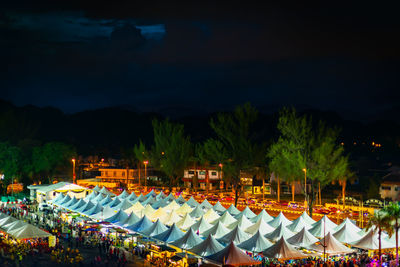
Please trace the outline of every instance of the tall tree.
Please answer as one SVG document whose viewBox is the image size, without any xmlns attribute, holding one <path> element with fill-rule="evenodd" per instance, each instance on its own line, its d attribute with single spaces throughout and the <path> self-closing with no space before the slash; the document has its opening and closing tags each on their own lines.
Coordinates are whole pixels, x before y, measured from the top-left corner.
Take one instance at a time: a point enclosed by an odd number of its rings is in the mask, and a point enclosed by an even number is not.
<svg viewBox="0 0 400 267">
<path fill-rule="evenodd" d="M 167 175 L 169 179 L 169 187 L 170 189 L 178 184 L 178 179 L 182 177 L 185 169 L 188 165 L 192 150 L 192 146 L 189 137 L 185 136 L 183 125 L 171 123 L 169 120 L 159 121 L 154 119 L 153 123 L 154 137 L 154 146 L 152 150 L 152 159 L 157 167 Z"/>
<path fill-rule="evenodd" d="M 382 266 L 382 259 L 381 257 L 382 253 L 381 244 L 382 232 L 385 231 L 391 236 L 393 232 L 393 229 L 390 223 L 390 219 L 385 212 L 379 211 L 374 213 L 374 215 L 370 216 L 368 222 L 366 226 L 366 231 L 370 230 L 371 228 L 374 232 L 378 231 L 378 237 L 379 247 L 378 251 L 379 257 L 379 266 Z"/>
<path fill-rule="evenodd" d="M 138 177 L 139 187 L 141 184 L 141 167 L 144 161 L 148 161 L 150 157 L 150 153 L 149 152 L 146 148 L 145 144 L 140 140 L 139 144 L 135 145 L 133 149 L 133 156 L 134 160 L 132 161 L 136 161 L 137 166 L 139 173 L 138 172 Z M 144 178 L 147 179 L 147 177 Z"/>
<path fill-rule="evenodd" d="M 19 172 L 20 151 L 18 147 L 10 145 L 9 143 L 5 142 L 1 142 L 0 145 L 0 174 L 4 174 L 2 183 L 4 192 L 5 194 L 6 192 L 7 185 L 11 183 L 12 179 L 16 178 L 16 177 Z"/>
<path fill-rule="evenodd" d="M 395 231 L 396 249 L 396 266 L 399 266 L 399 259 L 398 248 L 400 221 L 400 206 L 398 202 L 394 202 L 384 208 L 384 210 L 387 214 L 389 219 L 393 225 Z"/>
<path fill-rule="evenodd" d="M 241 175 L 241 171 L 251 171 L 254 167 L 254 156 L 253 152 L 256 146 L 251 137 L 251 127 L 257 119 L 258 111 L 248 103 L 247 103 L 242 106 L 237 106 L 233 114 L 223 113 L 218 114 L 216 119 L 211 120 L 210 125 L 217 135 L 217 139 L 222 145 L 223 149 L 226 153 L 227 159 L 223 166 L 224 176 L 231 177 L 234 190 L 235 190 L 235 207 L 242 190 Z"/>
</svg>

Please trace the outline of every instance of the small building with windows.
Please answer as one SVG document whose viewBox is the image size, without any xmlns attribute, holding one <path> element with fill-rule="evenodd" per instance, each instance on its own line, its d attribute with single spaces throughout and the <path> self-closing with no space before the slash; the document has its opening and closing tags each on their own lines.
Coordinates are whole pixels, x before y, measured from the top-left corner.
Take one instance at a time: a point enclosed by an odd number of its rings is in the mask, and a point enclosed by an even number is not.
<svg viewBox="0 0 400 267">
<path fill-rule="evenodd" d="M 191 169 L 184 170 L 184 174 L 183 179 L 185 187 L 190 188 L 192 189 L 195 176 L 197 176 L 198 181 L 199 185 L 199 188 L 205 190 L 207 185 L 207 174 L 208 172 L 209 185 L 209 189 L 211 190 L 220 188 L 220 184 L 221 178 L 222 173 L 214 168 L 213 169 L 197 168 L 198 169 L 193 168 Z"/>
<path fill-rule="evenodd" d="M 400 170 L 396 169 L 393 169 L 388 175 L 384 176 L 380 186 L 379 192 L 382 199 L 390 199 L 393 201 L 397 200 L 398 202 L 400 199 L 400 194 L 399 196 L 400 190 Z"/>
</svg>

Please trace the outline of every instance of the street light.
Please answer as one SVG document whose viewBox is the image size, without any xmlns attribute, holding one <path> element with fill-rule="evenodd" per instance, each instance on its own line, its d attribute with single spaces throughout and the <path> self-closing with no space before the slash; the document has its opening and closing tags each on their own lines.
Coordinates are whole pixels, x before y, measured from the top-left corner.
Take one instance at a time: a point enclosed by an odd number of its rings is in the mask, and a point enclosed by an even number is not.
<svg viewBox="0 0 400 267">
<path fill-rule="evenodd" d="M 75 158 L 72 159 L 73 167 L 73 182 L 75 185 L 76 179 L 75 166 L 75 162 L 76 162 Z"/>
<path fill-rule="evenodd" d="M 220 167 L 221 171 L 219 172 L 220 174 L 220 188 L 221 192 L 223 189 L 223 185 L 221 189 L 221 182 L 224 182 L 222 181 L 223 177 L 222 179 L 223 174 L 222 176 L 223 173 L 222 172 L 223 164 L 221 163 L 220 162 L 218 166 Z"/>
<path fill-rule="evenodd" d="M 147 191 L 147 164 L 150 163 L 146 160 L 147 161 L 143 161 L 143 162 L 145 166 L 145 187 Z"/>
<path fill-rule="evenodd" d="M 304 186 L 305 186 L 304 190 L 305 196 L 304 207 L 305 205 L 305 210 L 307 213 L 307 170 L 308 169 L 304 168 L 302 170 L 305 174 L 305 178 L 304 182 L 305 180 Z"/>
</svg>

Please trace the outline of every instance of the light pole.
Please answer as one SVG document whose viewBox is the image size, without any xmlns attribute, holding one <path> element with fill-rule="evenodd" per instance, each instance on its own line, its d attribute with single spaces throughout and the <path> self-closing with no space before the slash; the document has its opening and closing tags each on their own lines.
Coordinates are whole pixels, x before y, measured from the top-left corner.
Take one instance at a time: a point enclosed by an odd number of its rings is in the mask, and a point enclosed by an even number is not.
<svg viewBox="0 0 400 267">
<path fill-rule="evenodd" d="M 305 181 L 304 186 L 305 201 L 304 202 L 305 211 L 307 212 L 307 170 L 308 169 L 304 168 L 301 170 L 303 171 L 305 175 L 304 178 L 305 176 L 304 181 Z"/>
<path fill-rule="evenodd" d="M 75 158 L 72 159 L 73 167 L 73 183 L 75 184 L 76 183 L 76 179 L 75 166 L 75 162 L 76 162 Z"/>
<path fill-rule="evenodd" d="M 222 172 L 223 164 L 222 163 L 218 163 L 220 164 L 217 166 L 219 166 L 221 170 L 220 171 L 220 184 L 223 178 L 223 174 Z M 223 191 L 223 187 L 222 189 L 220 185 L 220 190 Z"/>
<path fill-rule="evenodd" d="M 145 166 L 145 187 L 147 191 L 147 164 L 150 163 L 146 160 L 147 161 L 143 161 L 143 162 Z"/>
</svg>

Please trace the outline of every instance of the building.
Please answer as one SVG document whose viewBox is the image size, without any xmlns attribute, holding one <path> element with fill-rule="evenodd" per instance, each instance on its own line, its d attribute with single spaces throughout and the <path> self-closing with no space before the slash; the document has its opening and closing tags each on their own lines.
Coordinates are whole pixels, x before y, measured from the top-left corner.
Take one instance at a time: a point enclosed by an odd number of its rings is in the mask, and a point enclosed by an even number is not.
<svg viewBox="0 0 400 267">
<path fill-rule="evenodd" d="M 397 200 L 398 202 L 400 199 L 399 195 L 400 189 L 400 168 L 393 168 L 393 166 L 390 170 L 390 173 L 383 177 L 383 181 L 381 183 L 379 190 L 380 195 L 382 199 L 390 199 L 393 201 Z"/>
<path fill-rule="evenodd" d="M 197 175 L 200 190 L 201 189 L 206 190 L 207 182 L 207 177 L 208 175 L 209 185 L 209 189 L 211 190 L 215 189 L 219 189 L 222 184 L 223 187 L 223 182 L 221 185 L 221 175 L 222 175 L 221 171 L 218 171 L 214 168 L 207 169 L 203 168 L 192 168 L 190 169 L 184 170 L 183 182 L 184 182 L 185 187 L 189 188 L 193 188 L 194 177 Z"/>
</svg>

